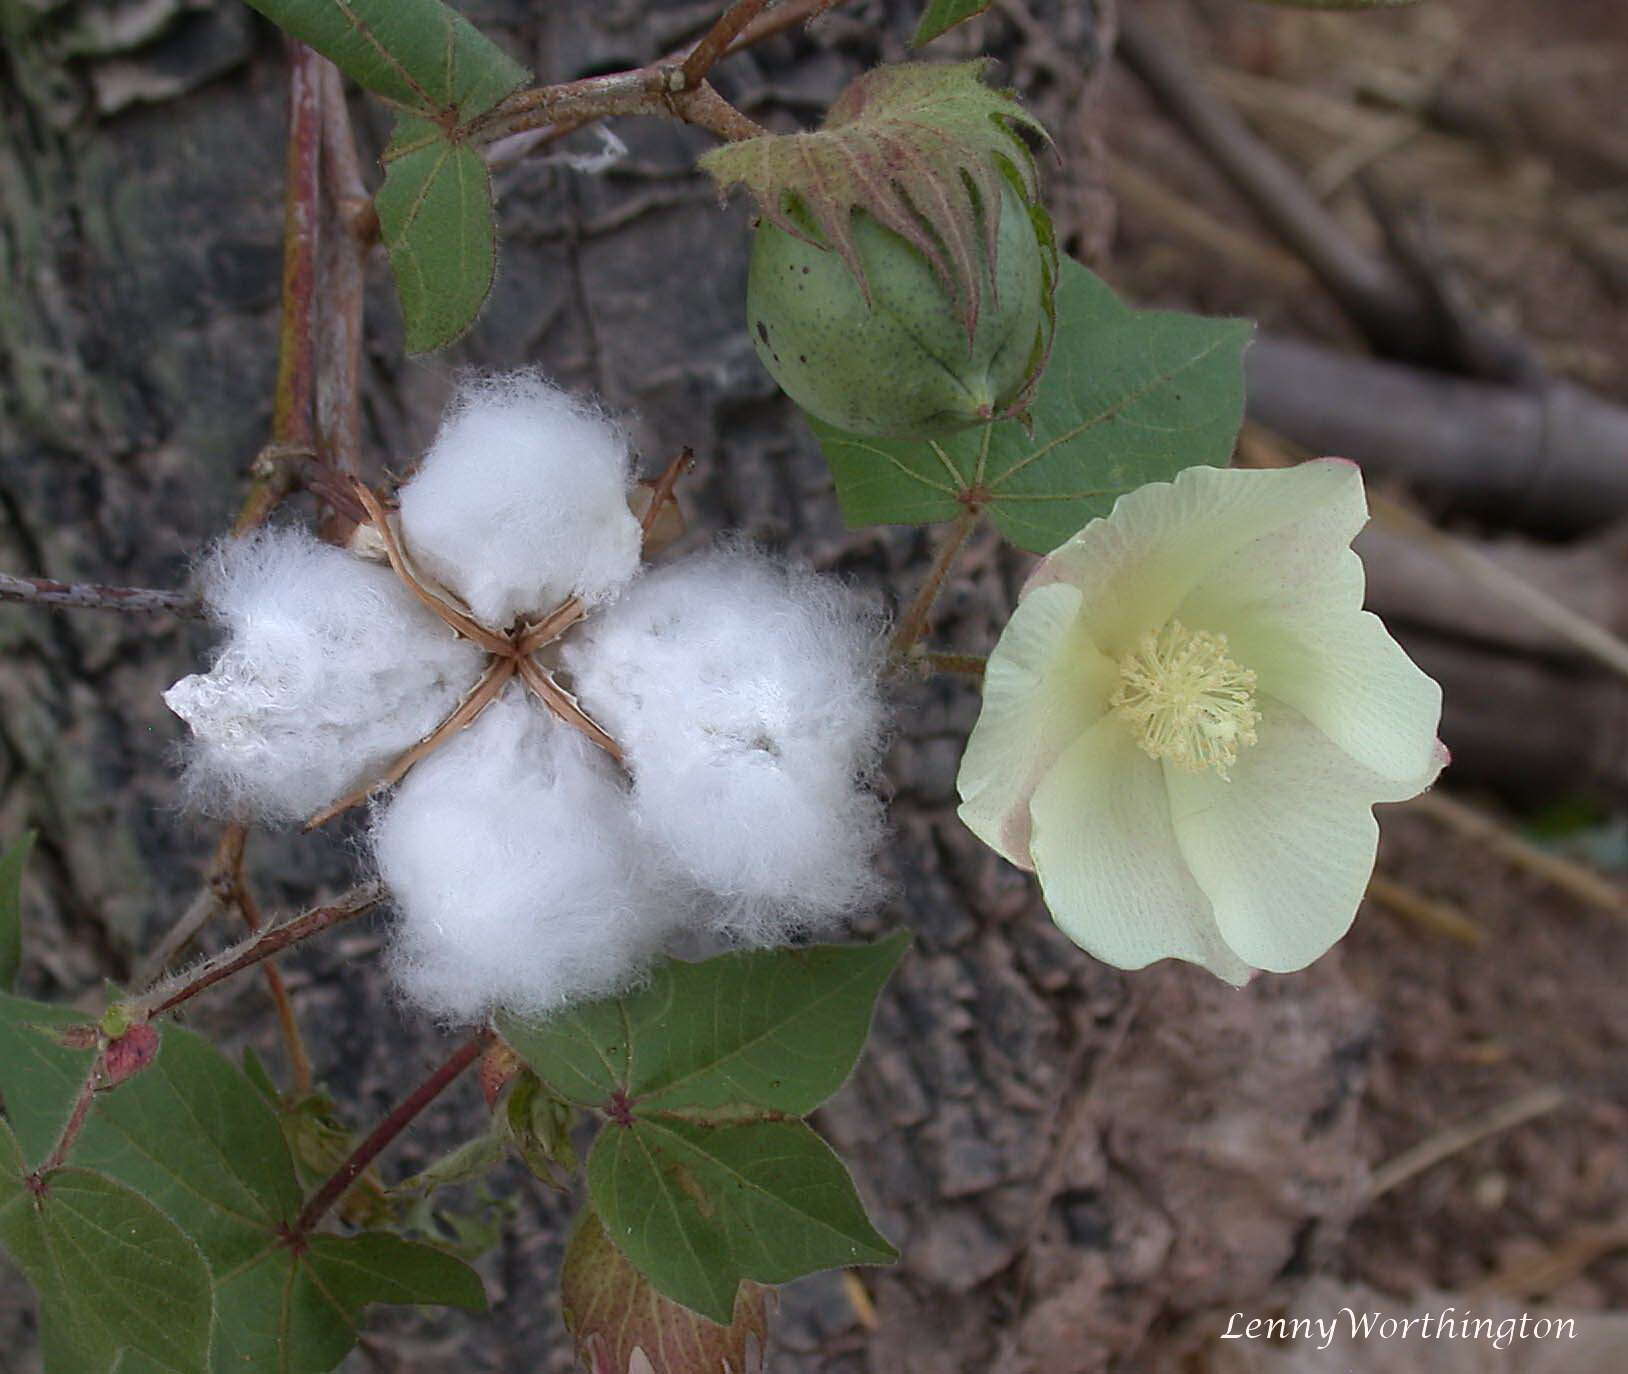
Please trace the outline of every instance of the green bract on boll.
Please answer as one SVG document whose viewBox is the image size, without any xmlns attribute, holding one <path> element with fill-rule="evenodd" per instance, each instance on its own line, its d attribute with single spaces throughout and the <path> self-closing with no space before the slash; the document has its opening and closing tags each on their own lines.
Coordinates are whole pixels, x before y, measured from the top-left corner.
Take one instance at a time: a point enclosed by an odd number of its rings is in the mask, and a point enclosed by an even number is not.
<svg viewBox="0 0 1628 1374">
<path fill-rule="evenodd" d="M 1055 322 L 1056 246 L 1044 209 L 1030 139 L 1047 142 L 1045 130 L 1010 94 L 987 86 L 982 61 L 952 64 L 910 63 L 881 67 L 859 76 L 832 104 L 818 132 L 755 136 L 710 151 L 700 162 L 724 191 L 742 184 L 756 201 L 759 218 L 750 267 L 747 324 L 759 355 L 784 390 L 815 418 L 844 431 L 870 437 L 929 438 L 1025 413 L 1047 359 Z"/>
<path fill-rule="evenodd" d="M 1045 253 L 1026 205 L 1003 177 L 992 272 L 981 234 L 976 238 L 980 304 L 969 334 L 965 309 L 920 250 L 861 210 L 854 212 L 853 238 L 865 277 L 863 285 L 837 253 L 764 221 L 755 233 L 748 287 L 748 320 L 757 354 L 782 388 L 811 415 L 844 430 L 872 437 L 932 437 L 996 418 L 1012 409 L 1044 358 L 1050 329 Z"/>
</svg>

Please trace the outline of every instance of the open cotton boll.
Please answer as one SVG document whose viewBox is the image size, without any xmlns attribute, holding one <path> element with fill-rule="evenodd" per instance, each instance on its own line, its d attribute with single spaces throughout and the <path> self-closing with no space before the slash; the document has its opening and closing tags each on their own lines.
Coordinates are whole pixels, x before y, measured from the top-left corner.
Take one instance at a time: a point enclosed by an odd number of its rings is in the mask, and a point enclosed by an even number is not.
<svg viewBox="0 0 1628 1374">
<path fill-rule="evenodd" d="M 382 809 L 371 836 L 379 872 L 393 893 L 401 917 L 392 960 L 397 981 L 411 999 L 438 1017 L 467 1022 L 500 1007 L 527 1014 L 548 1012 L 573 1001 L 613 994 L 635 979 L 676 922 L 674 903 L 655 886 L 629 812 L 625 788 L 605 754 L 511 688 L 468 728 L 417 766 Z"/>
<path fill-rule="evenodd" d="M 473 381 L 462 389 L 416 475 L 399 492 L 400 524 L 415 562 L 463 600 L 477 618 L 496 629 L 507 629 L 517 616 L 545 613 L 573 594 L 592 605 L 613 595 L 636 573 L 642 533 L 628 506 L 630 455 L 625 434 L 603 415 L 529 371 Z"/>
<path fill-rule="evenodd" d="M 634 804 L 639 823 L 692 881 L 714 896 L 718 924 L 743 940 L 773 944 L 858 908 L 877 892 L 871 861 L 882 834 L 881 807 L 865 786 L 879 753 L 883 717 L 877 677 L 882 658 L 881 620 L 860 598 L 832 580 L 790 568 L 748 550 L 724 549 L 648 574 L 565 645 L 564 660 L 585 709 L 618 740 L 635 783 Z"/>
<path fill-rule="evenodd" d="M 184 677 L 166 692 L 163 699 L 193 730 L 183 784 L 193 803 L 206 810 L 233 814 L 245 811 L 271 819 L 303 819 L 366 782 L 432 729 L 450 712 L 479 675 L 482 655 L 422 607 L 393 573 L 316 539 L 304 530 L 284 527 L 221 543 L 210 552 L 201 568 L 202 596 L 229 636 L 208 673 Z"/>
</svg>

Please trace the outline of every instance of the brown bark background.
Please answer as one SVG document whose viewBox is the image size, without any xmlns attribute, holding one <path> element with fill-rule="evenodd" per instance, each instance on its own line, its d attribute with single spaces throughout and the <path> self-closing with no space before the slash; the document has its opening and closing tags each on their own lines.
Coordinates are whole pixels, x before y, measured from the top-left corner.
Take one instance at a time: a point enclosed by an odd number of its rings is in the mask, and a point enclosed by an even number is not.
<svg viewBox="0 0 1628 1374">
<path fill-rule="evenodd" d="M 1373 911 L 1361 918 L 1369 945 L 1238 993 L 1185 966 L 1123 976 L 1084 957 L 1052 928 L 1029 881 L 981 849 L 954 819 L 954 770 L 978 700 L 967 682 L 943 679 L 902 691 L 888 777 L 896 839 L 887 859 L 894 896 L 870 927 L 908 923 L 919 940 L 883 1001 L 865 1064 L 820 1120 L 905 1257 L 896 1270 L 862 1274 L 875 1315 L 831 1274 L 785 1290 L 774 1369 L 836 1374 L 1161 1368 L 1160 1343 L 1196 1313 L 1258 1304 L 1284 1277 L 1337 1265 L 1372 1166 L 1392 1145 L 1362 1106 L 1395 1014 L 1376 970 L 1414 958 L 1413 936 Z M 0 569 L 63 578 L 174 587 L 194 553 L 226 528 L 270 421 L 282 218 L 284 56 L 270 28 L 232 0 L 0 0 L 9 34 L 0 110 Z M 931 539 L 920 531 L 845 531 L 814 443 L 756 362 L 742 325 L 747 220 L 689 170 L 707 137 L 653 121 L 620 121 L 629 157 L 597 176 L 537 156 L 502 171 L 500 280 L 473 335 L 445 356 L 407 361 L 383 264 L 370 274 L 365 415 L 372 470 L 409 460 L 429 436 L 458 367 L 532 364 L 632 415 L 649 470 L 684 444 L 701 459 L 688 491 L 693 539 L 733 529 L 903 600 L 927 564 Z M 158 693 L 200 657 L 204 632 L 163 620 L 0 607 L 0 834 L 41 831 L 27 887 L 27 990 L 60 1000 L 126 974 L 195 891 L 211 835 L 176 809 L 171 758 L 180 730 Z M 1110 14 L 1090 0 L 1023 0 L 970 27 L 941 54 L 990 50 L 1059 139 L 1050 199 L 1069 250 L 1100 261 L 1112 222 L 1097 159 Z M 386 1316 L 362 1369 L 544 1371 L 570 1366 L 553 1289 L 570 1206 L 515 1170 L 505 1176 L 516 1214 L 482 1269 L 495 1305 L 486 1318 Z M 384 918 L 296 954 L 286 967 L 322 1079 L 365 1126 L 444 1049 L 436 1029 L 394 1002 L 374 958 L 389 929 Z M 637 65 L 700 33 L 719 6 L 687 0 L 473 0 L 460 8 L 549 82 Z M 916 4 L 859 0 L 804 33 L 777 39 L 720 67 L 718 85 L 753 117 L 781 129 L 808 122 L 862 66 L 903 55 Z M 985 652 L 1011 607 L 1027 561 L 983 536 L 942 605 L 945 645 Z M 355 855 L 344 835 L 256 837 L 253 875 L 267 907 L 292 906 L 350 881 Z M 203 1029 L 277 1053 L 264 989 L 244 979 L 193 1013 Z M 31 1298 L 13 1272 L 0 1271 L 0 1372 L 33 1374 Z M 387 1164 L 405 1169 L 471 1133 L 478 1104 L 467 1090 L 414 1130 Z M 359 97 L 352 105 L 371 155 L 387 128 L 380 108 Z M 1488 919 L 1514 921 L 1531 891 L 1516 888 Z"/>
</svg>

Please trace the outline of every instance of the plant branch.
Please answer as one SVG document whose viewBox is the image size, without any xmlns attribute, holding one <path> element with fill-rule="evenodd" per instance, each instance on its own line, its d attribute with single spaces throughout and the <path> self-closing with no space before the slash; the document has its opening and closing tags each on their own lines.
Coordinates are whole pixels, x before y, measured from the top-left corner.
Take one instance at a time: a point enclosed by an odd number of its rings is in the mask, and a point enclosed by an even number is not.
<svg viewBox="0 0 1628 1374">
<path fill-rule="evenodd" d="M 373 1161 L 422 1111 L 483 1054 L 496 1037 L 492 1030 L 486 1028 L 477 1032 L 381 1121 L 307 1202 L 289 1232 L 289 1238 L 297 1243 L 309 1235 L 323 1217 Z"/>
<path fill-rule="evenodd" d="M 980 518 L 980 511 L 969 506 L 952 524 L 917 595 L 903 616 L 890 646 L 890 657 L 896 666 L 902 664 L 912 649 L 925 633 L 934 607 L 950 571 Z"/>
<path fill-rule="evenodd" d="M 129 1004 L 130 1014 L 139 1021 L 168 1012 L 218 982 L 273 955 L 345 921 L 368 912 L 383 900 L 384 892 L 381 884 L 372 883 L 356 886 L 331 905 L 315 908 L 282 924 L 264 930 L 222 952 L 188 974 L 179 974 L 154 986 Z"/>
<path fill-rule="evenodd" d="M 680 68 L 686 88 L 698 85 L 729 49 L 734 41 L 768 6 L 773 0 L 734 0 L 729 9 L 724 12 L 685 58 Z"/>
<path fill-rule="evenodd" d="M 322 112 L 320 58 L 308 46 L 290 41 L 290 102 L 284 214 L 284 253 L 278 367 L 271 441 L 251 465 L 251 486 L 232 532 L 240 536 L 258 527 L 297 484 L 299 463 L 317 455 L 313 407 L 315 388 L 315 309 L 320 217 Z"/>
<path fill-rule="evenodd" d="M 217 851 L 218 867 L 214 880 L 223 900 L 236 906 L 251 935 L 260 934 L 264 921 L 244 870 L 248 829 L 242 822 L 233 822 L 225 828 Z M 275 962 L 268 960 L 261 965 L 269 993 L 273 1001 L 289 1060 L 294 1094 L 301 1098 L 308 1096 L 314 1087 L 311 1062 L 299 1028 L 286 982 Z"/>
<path fill-rule="evenodd" d="M 559 125 L 579 126 L 600 118 L 630 115 L 669 117 L 693 123 L 733 142 L 767 132 L 727 102 L 705 81 L 686 87 L 680 66 L 664 62 L 632 70 L 529 90 L 510 97 L 471 128 L 472 138 L 487 143 L 531 130 Z"/>
<path fill-rule="evenodd" d="M 140 613 L 164 613 L 186 618 L 200 618 L 204 609 L 196 597 L 184 592 L 82 583 L 70 584 L 43 578 L 21 577 L 0 573 L 0 600 L 60 608 L 105 610 Z"/>
</svg>

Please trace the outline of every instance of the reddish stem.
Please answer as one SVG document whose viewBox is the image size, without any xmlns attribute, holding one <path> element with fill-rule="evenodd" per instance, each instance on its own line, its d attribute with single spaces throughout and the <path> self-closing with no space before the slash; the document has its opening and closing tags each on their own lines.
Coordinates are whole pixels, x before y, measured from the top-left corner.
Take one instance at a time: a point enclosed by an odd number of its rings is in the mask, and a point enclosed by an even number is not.
<svg viewBox="0 0 1628 1374">
<path fill-rule="evenodd" d="M 478 1032 L 427 1078 L 383 1120 L 372 1131 L 308 1201 L 290 1230 L 287 1239 L 296 1244 L 302 1242 L 368 1166 L 429 1104 L 482 1055 L 495 1038 L 495 1033 L 488 1028 Z"/>
<path fill-rule="evenodd" d="M 383 899 L 383 889 L 375 884 L 354 889 L 343 900 L 330 906 L 317 908 L 263 933 L 213 959 L 179 989 L 165 994 L 161 986 L 150 991 L 131 1008 L 142 1017 L 153 1017 L 170 1010 L 218 982 L 326 929 L 369 911 Z M 146 1004 L 155 997 L 159 999 L 152 1005 Z"/>
</svg>

